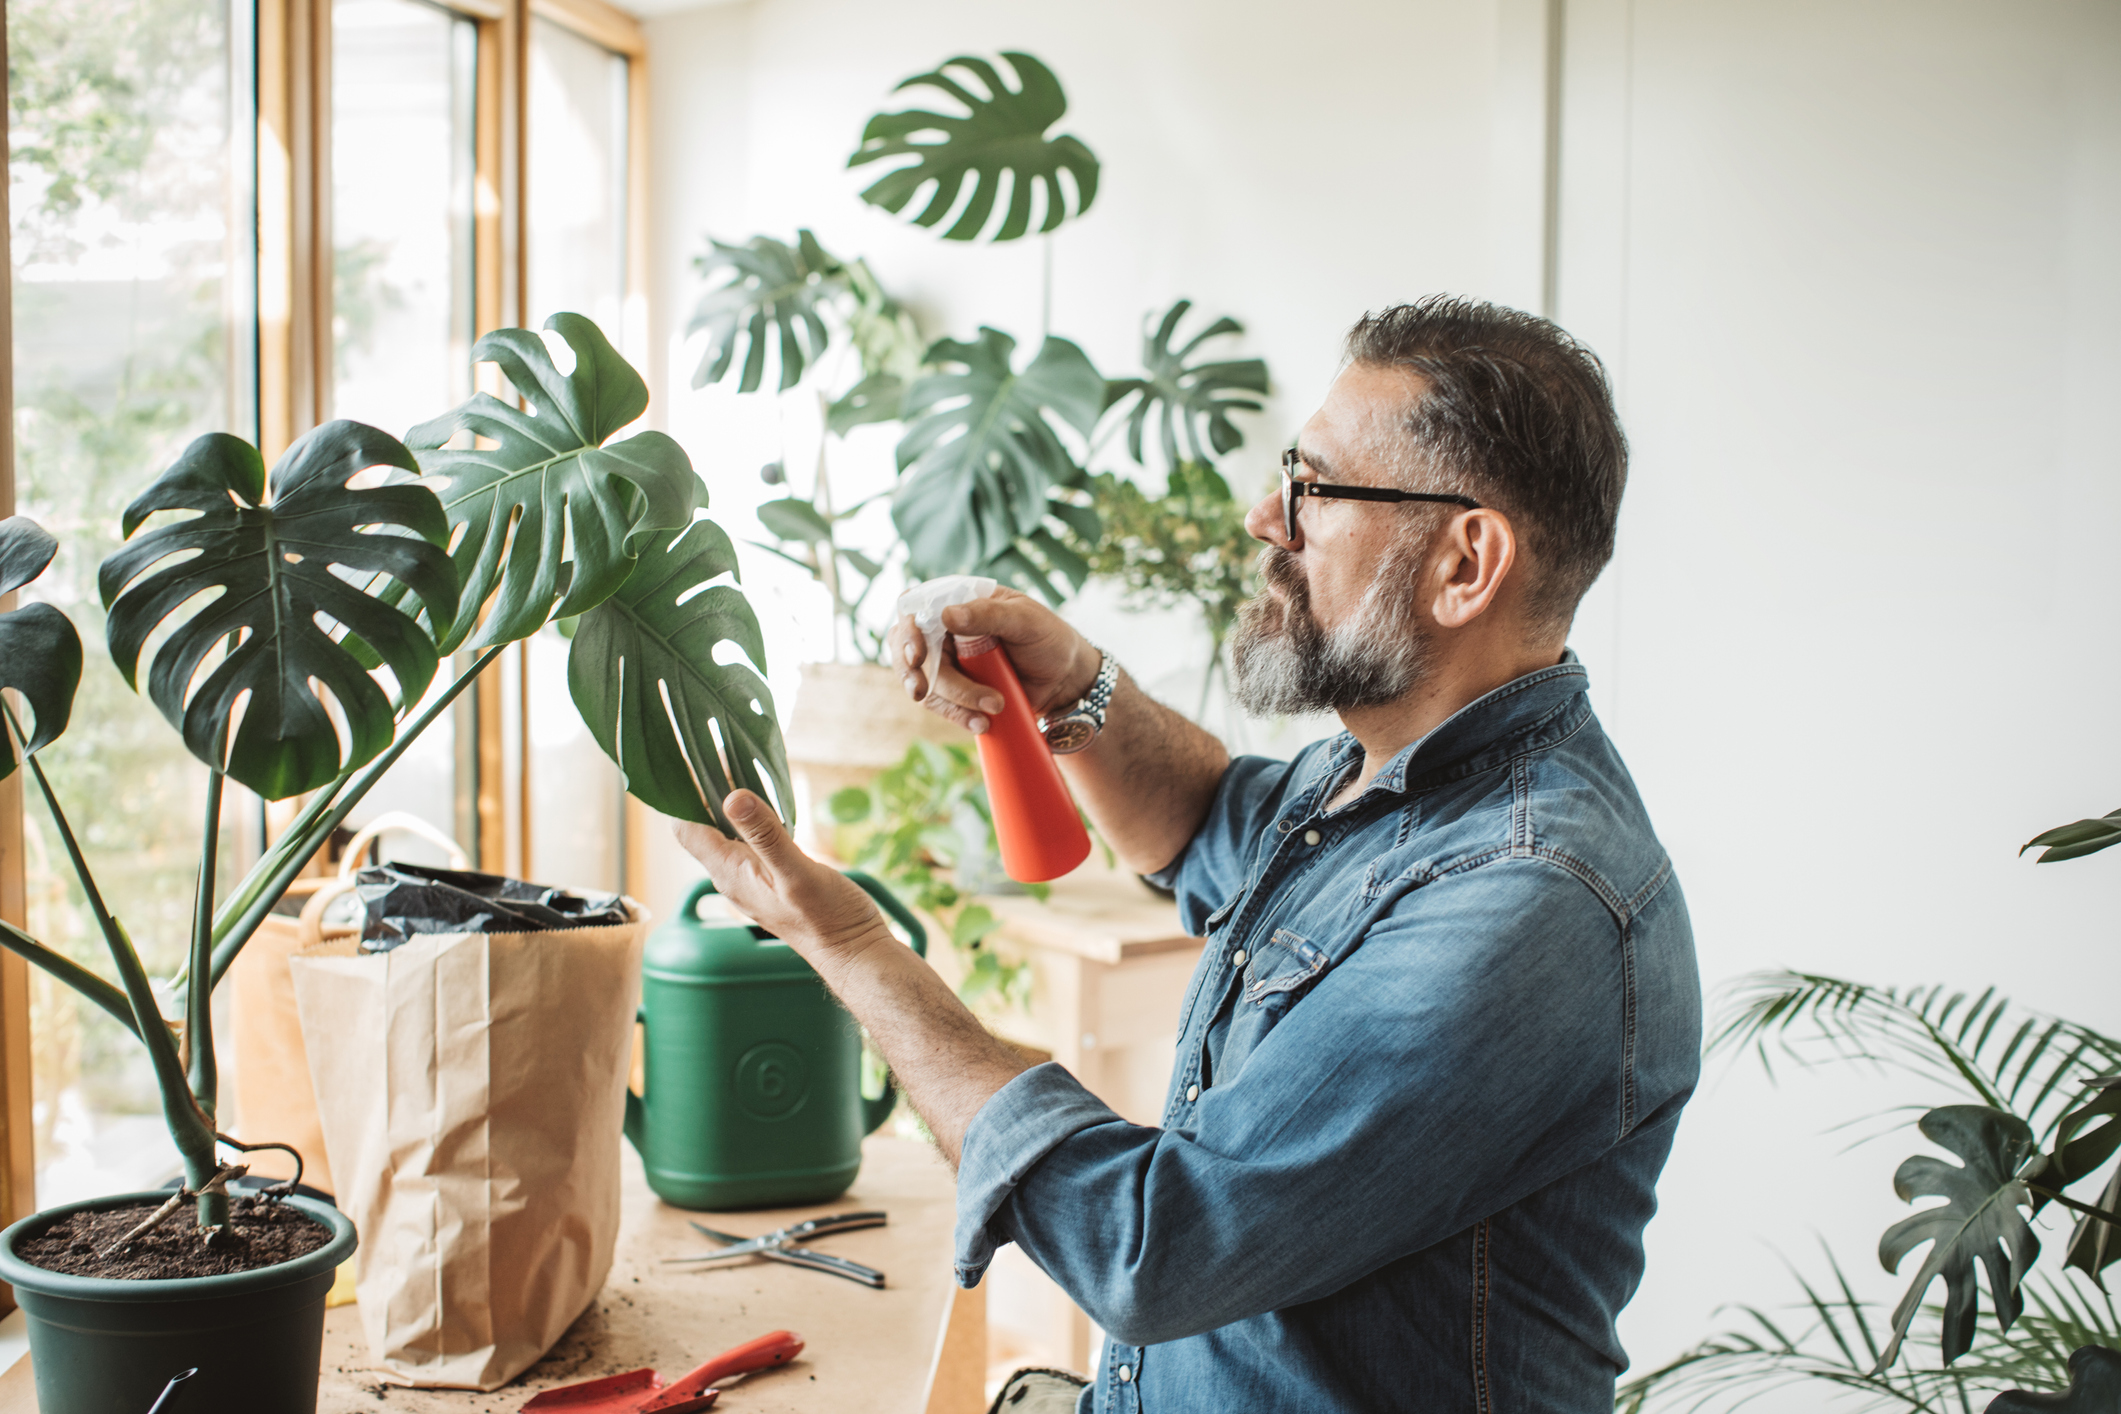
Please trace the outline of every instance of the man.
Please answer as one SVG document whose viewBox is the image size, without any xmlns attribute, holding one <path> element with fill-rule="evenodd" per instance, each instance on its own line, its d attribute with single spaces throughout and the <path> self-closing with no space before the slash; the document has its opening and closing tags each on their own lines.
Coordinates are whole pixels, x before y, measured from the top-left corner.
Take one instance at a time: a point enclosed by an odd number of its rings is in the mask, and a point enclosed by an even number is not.
<svg viewBox="0 0 2121 1414">
<path fill-rule="evenodd" d="M 761 801 L 738 792 L 728 809 L 743 838 L 678 827 L 727 896 L 802 951 L 871 1036 L 959 1174 L 958 1277 L 975 1283 L 1001 1242 L 1016 1241 L 1108 1333 L 1083 1411 L 1608 1411 L 1624 1360 L 1613 1323 L 1643 1272 L 1642 1236 L 1679 1113 L 1698 1076 L 1700 989 L 1683 898 L 1626 770 L 1587 705 L 1585 673 L 1563 642 L 1577 602 L 1611 555 L 1626 447 L 1597 358 L 1546 321 L 1470 301 L 1436 298 L 1365 317 L 1349 334 L 1349 361 L 1288 455 L 1285 483 L 1250 512 L 1265 584 L 1234 637 L 1234 693 L 1254 714 L 1334 709 L 1347 730 L 1285 762 L 1227 756 L 1218 742 L 1120 677 L 1098 736 L 1063 762 L 1076 796 L 1125 863 L 1175 888 L 1187 929 L 1209 939 L 1186 998 L 1163 1127 L 1126 1124 L 1054 1064 L 1026 1069 L 891 935 L 860 891 L 795 849 Z M 946 612 L 953 633 L 1002 638 L 1036 708 L 1062 715 L 1098 683 L 1103 655 L 1035 600 L 1007 593 Z M 929 664 L 908 620 L 892 634 L 913 695 L 977 732 L 1000 701 L 945 662 Z"/>
</svg>

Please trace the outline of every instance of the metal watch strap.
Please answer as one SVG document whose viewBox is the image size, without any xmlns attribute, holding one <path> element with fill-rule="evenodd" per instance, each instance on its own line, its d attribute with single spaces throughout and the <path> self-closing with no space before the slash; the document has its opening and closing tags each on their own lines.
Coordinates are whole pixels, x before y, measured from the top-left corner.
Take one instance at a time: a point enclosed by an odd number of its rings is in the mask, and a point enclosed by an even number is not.
<svg viewBox="0 0 2121 1414">
<path fill-rule="evenodd" d="M 1118 667 L 1109 651 L 1099 649 L 1101 657 L 1099 671 L 1086 694 L 1064 712 L 1043 717 L 1038 725 L 1050 748 L 1057 754 L 1069 754 L 1086 748 L 1103 728 L 1108 705 L 1117 685 Z"/>
</svg>

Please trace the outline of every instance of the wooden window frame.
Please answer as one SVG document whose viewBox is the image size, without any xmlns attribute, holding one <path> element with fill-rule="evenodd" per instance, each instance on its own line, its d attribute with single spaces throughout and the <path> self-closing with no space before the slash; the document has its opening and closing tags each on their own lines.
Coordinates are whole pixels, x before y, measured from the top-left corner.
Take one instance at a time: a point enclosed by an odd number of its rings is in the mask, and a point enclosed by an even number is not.
<svg viewBox="0 0 2121 1414">
<path fill-rule="evenodd" d="M 255 0 L 256 434 L 268 465 L 328 414 L 331 383 L 330 110 L 331 0 Z M 527 304 L 525 131 L 530 18 L 543 17 L 624 57 L 628 64 L 627 283 L 622 348 L 645 355 L 647 256 L 647 86 L 645 42 L 637 19 L 600 0 L 427 0 L 478 24 L 474 222 L 474 334 L 519 323 Z M 0 1224 L 36 1211 L 28 963 L 13 953 L 0 950 Z M 483 682 L 459 700 L 458 834 L 475 836 L 480 867 L 506 867 L 501 693 Z M 26 924 L 23 794 L 20 772 L 0 783 L 0 920 Z M 8 342 L 0 363 L 0 518 L 15 513 L 11 282 L 0 280 L 0 335 Z M 521 769 L 521 839 L 530 841 L 528 741 Z M 0 184 L 0 253 L 8 236 L 7 190 Z M 483 390 L 502 392 L 496 369 L 479 373 Z M 7 109 L 0 104 L 0 144 L 6 137 Z M 0 1286 L 0 1313 L 14 1305 Z M 0 64 L 6 59 L 4 26 L 0 26 Z"/>
</svg>

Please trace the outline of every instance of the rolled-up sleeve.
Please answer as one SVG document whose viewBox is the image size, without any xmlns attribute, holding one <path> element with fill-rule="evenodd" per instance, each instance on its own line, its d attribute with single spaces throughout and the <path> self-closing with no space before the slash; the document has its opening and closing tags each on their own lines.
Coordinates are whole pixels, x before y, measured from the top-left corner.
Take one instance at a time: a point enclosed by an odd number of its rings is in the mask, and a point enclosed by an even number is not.
<svg viewBox="0 0 2121 1414">
<path fill-rule="evenodd" d="M 958 1168 L 955 1272 L 961 1286 L 976 1286 L 1001 1242 L 989 1226 L 1024 1177 L 1054 1148 L 1086 1129 L 1125 1122 L 1057 1063 L 1048 1062 L 1019 1074 L 985 1103 L 966 1132 Z"/>
</svg>

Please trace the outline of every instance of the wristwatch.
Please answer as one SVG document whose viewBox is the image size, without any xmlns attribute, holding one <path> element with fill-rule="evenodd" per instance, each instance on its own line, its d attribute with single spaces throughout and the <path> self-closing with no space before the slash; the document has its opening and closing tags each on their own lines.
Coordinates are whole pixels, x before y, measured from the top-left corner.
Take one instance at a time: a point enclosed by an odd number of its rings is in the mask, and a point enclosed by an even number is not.
<svg viewBox="0 0 2121 1414">
<path fill-rule="evenodd" d="M 1101 661 L 1099 671 L 1086 694 L 1065 711 L 1039 718 L 1040 730 L 1053 754 L 1070 754 L 1086 748 L 1102 730 L 1108 705 L 1117 682 L 1118 667 L 1110 652 L 1100 649 Z"/>
</svg>

